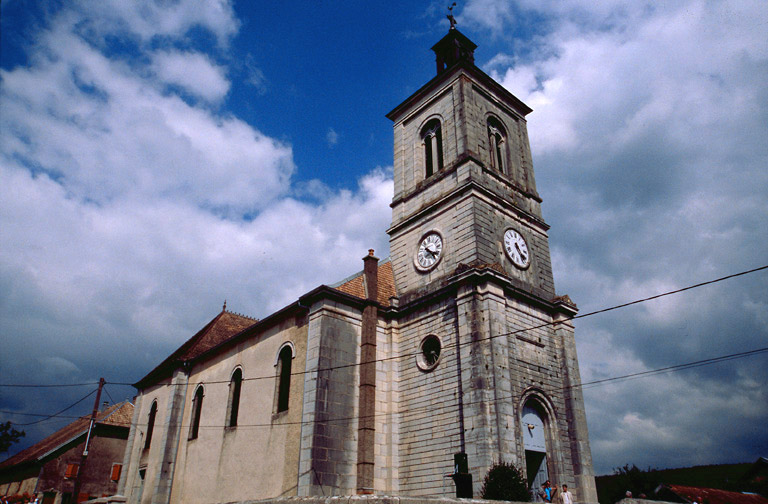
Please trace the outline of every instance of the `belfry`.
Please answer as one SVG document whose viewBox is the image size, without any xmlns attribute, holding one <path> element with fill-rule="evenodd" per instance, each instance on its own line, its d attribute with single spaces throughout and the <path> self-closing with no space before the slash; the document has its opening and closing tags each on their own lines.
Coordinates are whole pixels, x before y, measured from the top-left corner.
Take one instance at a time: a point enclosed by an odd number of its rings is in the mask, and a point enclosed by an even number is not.
<svg viewBox="0 0 768 504">
<path fill-rule="evenodd" d="M 580 500 L 597 501 L 571 318 L 577 309 L 567 296 L 555 295 L 547 232 L 535 183 L 525 117 L 532 110 L 474 65 L 475 44 L 453 27 L 433 48 L 437 64 L 437 75 L 387 115 L 394 123 L 394 191 L 392 224 L 389 230 L 391 260 L 398 298 L 397 331 L 401 354 L 420 353 L 435 337 L 442 348 L 436 367 L 417 366 L 412 372 L 405 362 L 399 379 L 402 412 L 427 404 L 435 405 L 425 419 L 403 414 L 400 426 L 400 489 L 411 492 L 411 479 L 424 474 L 423 425 L 430 424 L 433 436 L 427 443 L 436 446 L 448 442 L 467 458 L 477 495 L 479 481 L 494 461 L 512 462 L 526 470 L 529 484 L 535 487 L 549 479 L 579 490 Z"/>
</svg>

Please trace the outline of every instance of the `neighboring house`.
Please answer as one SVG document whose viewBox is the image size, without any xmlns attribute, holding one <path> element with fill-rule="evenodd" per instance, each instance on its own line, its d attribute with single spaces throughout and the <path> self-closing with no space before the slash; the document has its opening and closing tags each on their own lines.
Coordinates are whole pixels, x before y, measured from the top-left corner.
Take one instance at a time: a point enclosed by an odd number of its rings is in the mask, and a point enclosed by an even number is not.
<svg viewBox="0 0 768 504">
<path fill-rule="evenodd" d="M 763 494 L 768 494 L 768 458 L 764 457 L 759 457 L 746 472 L 742 478 L 742 480 L 752 491 L 757 491 Z"/>
<path fill-rule="evenodd" d="M 39 442 L 0 463 L 0 496 L 8 497 L 26 494 L 37 496 L 43 504 L 67 504 L 76 500 L 71 496 L 78 473 L 90 421 L 89 416 L 80 418 Z M 95 497 L 114 494 L 121 474 L 122 463 L 134 408 L 128 401 L 105 408 L 99 412 L 91 436 L 87 461 L 82 475 L 79 502 Z"/>
<path fill-rule="evenodd" d="M 420 496 L 478 495 L 485 474 L 493 463 L 502 460 L 523 467 L 531 484 L 567 484 L 579 502 L 597 502 L 571 317 L 578 312 L 568 296 L 556 296 L 547 235 L 535 182 L 525 117 L 532 110 L 474 65 L 474 44 L 454 28 L 434 46 L 438 74 L 387 115 L 394 123 L 394 191 L 389 258 L 380 262 L 371 251 L 363 259 L 363 271 L 337 284 L 319 286 L 261 321 L 223 310 L 211 322 L 136 384 L 138 395 L 119 490 L 131 504 L 166 503 L 200 504 L 286 496 L 373 494 Z M 297 248 L 305 237 L 296 236 Z"/>
<path fill-rule="evenodd" d="M 752 493 L 745 493 L 708 488 L 685 486 L 681 485 L 663 484 L 656 491 L 656 498 L 662 500 L 670 502 L 706 504 L 768 504 L 768 498 Z"/>
</svg>

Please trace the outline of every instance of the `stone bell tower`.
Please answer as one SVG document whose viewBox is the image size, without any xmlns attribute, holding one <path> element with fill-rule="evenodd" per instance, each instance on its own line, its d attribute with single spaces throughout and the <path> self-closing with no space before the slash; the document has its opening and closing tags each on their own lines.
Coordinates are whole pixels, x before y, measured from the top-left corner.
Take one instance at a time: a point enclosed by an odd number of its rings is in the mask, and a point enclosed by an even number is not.
<svg viewBox="0 0 768 504">
<path fill-rule="evenodd" d="M 532 110 L 473 64 L 476 45 L 453 26 L 434 47 L 438 74 L 387 115 L 394 123 L 394 192 L 390 244 L 392 268 L 399 300 L 390 315 L 396 324 L 395 338 L 401 354 L 415 356 L 399 364 L 399 490 L 406 495 L 433 495 L 445 490 L 444 474 L 454 471 L 453 454 L 466 454 L 476 497 L 488 468 L 496 461 L 512 462 L 525 471 L 532 486 L 549 479 L 554 484 L 567 484 L 580 502 L 597 502 L 571 317 L 577 312 L 569 297 L 555 295 L 547 232 L 535 183 L 525 118 Z"/>
</svg>

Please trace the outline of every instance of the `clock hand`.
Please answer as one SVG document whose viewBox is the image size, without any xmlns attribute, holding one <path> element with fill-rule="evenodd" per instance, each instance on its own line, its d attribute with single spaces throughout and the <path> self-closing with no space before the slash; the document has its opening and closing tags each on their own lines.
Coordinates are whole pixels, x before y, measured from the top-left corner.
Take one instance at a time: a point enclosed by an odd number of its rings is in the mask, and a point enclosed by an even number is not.
<svg viewBox="0 0 768 504">
<path fill-rule="evenodd" d="M 518 243 L 515 243 L 515 247 L 518 252 L 524 260 L 527 256 L 527 254 L 523 252 L 520 248 Z"/>
</svg>

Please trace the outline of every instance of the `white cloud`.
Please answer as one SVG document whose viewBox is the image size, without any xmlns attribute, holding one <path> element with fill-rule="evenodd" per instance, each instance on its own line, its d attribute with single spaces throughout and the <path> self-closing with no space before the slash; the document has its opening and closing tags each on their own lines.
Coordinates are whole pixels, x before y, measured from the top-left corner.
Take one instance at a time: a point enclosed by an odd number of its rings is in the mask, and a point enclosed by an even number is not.
<svg viewBox="0 0 768 504">
<path fill-rule="evenodd" d="M 259 95 L 264 95 L 267 90 L 267 86 L 268 82 L 262 70 L 258 68 L 251 64 L 248 64 L 247 67 L 248 77 L 247 81 L 250 85 L 254 87 Z"/>
<path fill-rule="evenodd" d="M 339 140 L 339 135 L 333 128 L 329 128 L 326 135 L 326 140 L 328 144 L 328 146 L 332 148 L 333 147 L 338 144 Z"/>
<path fill-rule="evenodd" d="M 73 15 L 90 29 L 95 37 L 106 34 L 138 37 L 141 42 L 148 42 L 160 38 L 179 39 L 185 36 L 192 28 L 203 28 L 213 34 L 220 45 L 225 46 L 229 43 L 229 39 L 238 31 L 240 23 L 235 16 L 232 4 L 229 0 L 185 0 L 173 2 L 154 2 L 150 0 L 140 0 L 128 2 L 104 2 L 89 0 L 79 0 L 68 7 L 77 12 Z"/>
<path fill-rule="evenodd" d="M 152 68 L 163 83 L 180 86 L 194 95 L 210 102 L 217 102 L 223 99 L 231 86 L 226 78 L 224 68 L 212 63 L 208 57 L 202 54 L 178 51 L 159 51 L 152 56 Z"/>
<path fill-rule="evenodd" d="M 213 209 L 224 215 L 234 215 L 259 209 L 286 191 L 294 168 L 290 146 L 266 136 L 237 118 L 216 116 L 209 111 L 189 104 L 174 94 L 167 94 L 141 72 L 119 61 L 112 60 L 73 33 L 75 26 L 65 18 L 41 40 L 47 56 L 40 56 L 35 66 L 2 72 L 3 129 L 12 134 L 3 135 L 2 146 L 6 164 L 20 163 L 51 174 L 75 197 L 104 203 L 114 198 L 170 197 Z M 167 64 L 164 76 L 187 88 L 210 99 L 220 99 L 227 85 L 218 69 L 200 55 L 176 53 L 156 55 L 156 67 Z M 177 70 L 186 63 L 190 64 L 189 80 L 184 84 Z M 207 72 L 208 76 L 193 85 L 192 81 Z"/>
<path fill-rule="evenodd" d="M 227 92 L 226 68 L 217 66 L 208 54 L 166 49 L 153 53 L 154 59 L 115 57 L 80 31 L 82 25 L 71 11 L 62 10 L 40 34 L 30 65 L 2 72 L 0 128 L 0 289 L 4 294 L 0 309 L 1 333 L 15 335 L 5 342 L 0 360 L 4 375 L 22 377 L 43 363 L 50 381 L 67 383 L 92 380 L 91 369 L 107 355 L 122 357 L 111 368 L 112 380 L 133 380 L 156 364 L 158 358 L 205 324 L 228 298 L 231 309 L 261 318 L 320 284 L 337 281 L 362 268 L 361 259 L 371 247 L 386 257 L 392 178 L 390 169 L 375 169 L 362 177 L 355 191 L 334 190 L 315 180 L 304 184 L 315 201 L 298 200 L 291 179 L 295 169 L 290 145 L 265 135 L 238 118 L 187 101 L 158 82 L 158 77 L 208 101 L 220 101 Z M 173 3 L 167 21 L 153 4 L 143 15 L 123 4 L 98 22 L 99 33 L 125 37 L 126 29 L 149 41 L 157 37 L 182 37 L 197 21 L 184 3 Z M 17 409 L 40 411 L 39 404 L 51 402 L 40 394 L 7 398 Z M 237 23 L 212 20 L 208 27 L 225 39 Z M 56 400 L 74 402 L 69 393 Z"/>
<path fill-rule="evenodd" d="M 514 16 L 511 2 L 495 0 L 475 0 L 467 3 L 457 18 L 459 24 L 467 23 L 488 28 L 495 34 L 502 32 L 505 26 L 514 21 Z"/>
</svg>

